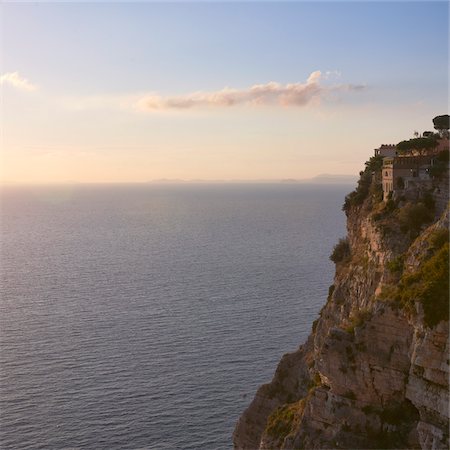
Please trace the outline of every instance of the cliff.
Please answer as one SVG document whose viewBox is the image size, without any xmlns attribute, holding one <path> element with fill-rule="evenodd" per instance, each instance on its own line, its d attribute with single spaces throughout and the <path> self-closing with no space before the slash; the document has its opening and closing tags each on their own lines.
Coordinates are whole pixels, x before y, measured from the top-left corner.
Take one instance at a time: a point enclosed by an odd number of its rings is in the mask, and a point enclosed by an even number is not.
<svg viewBox="0 0 450 450">
<path fill-rule="evenodd" d="M 443 201 L 443 192 L 448 194 L 448 177 L 442 177 L 426 192 L 417 191 L 414 203 L 405 197 L 385 202 L 381 201 L 379 181 L 369 175 L 371 167 L 369 162 L 356 191 L 347 196 L 345 206 L 348 236 L 335 247 L 332 258 L 336 263 L 336 275 L 326 303 L 313 325 L 309 338 L 296 352 L 283 356 L 270 383 L 260 387 L 250 405 L 240 418 L 234 431 L 234 448 L 239 449 L 271 449 L 400 448 L 447 449 L 449 436 L 448 377 L 449 373 L 448 324 L 448 199 Z"/>
</svg>

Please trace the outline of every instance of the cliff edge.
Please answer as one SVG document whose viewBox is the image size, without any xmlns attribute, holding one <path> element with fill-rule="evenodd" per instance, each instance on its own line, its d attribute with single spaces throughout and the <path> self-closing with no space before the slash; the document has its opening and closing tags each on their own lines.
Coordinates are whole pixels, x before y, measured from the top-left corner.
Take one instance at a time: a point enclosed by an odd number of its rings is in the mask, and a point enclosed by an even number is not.
<svg viewBox="0 0 450 450">
<path fill-rule="evenodd" d="M 283 356 L 270 383 L 260 387 L 253 400 L 236 425 L 233 440 L 235 449 L 319 449 L 360 448 L 449 449 L 449 394 L 448 383 L 449 367 L 448 254 L 449 248 L 448 171 L 425 189 L 416 187 L 403 195 L 383 201 L 380 182 L 372 168 L 380 162 L 373 157 L 366 165 L 356 190 L 347 196 L 344 206 L 348 235 L 337 244 L 331 257 L 336 264 L 334 284 L 330 287 L 327 301 L 313 325 L 309 339 L 295 352 Z"/>
</svg>

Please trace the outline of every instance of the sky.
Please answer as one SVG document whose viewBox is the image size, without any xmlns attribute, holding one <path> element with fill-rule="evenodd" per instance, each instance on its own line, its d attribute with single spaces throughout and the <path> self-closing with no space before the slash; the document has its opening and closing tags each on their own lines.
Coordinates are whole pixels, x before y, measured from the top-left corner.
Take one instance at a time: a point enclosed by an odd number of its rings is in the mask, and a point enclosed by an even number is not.
<svg viewBox="0 0 450 450">
<path fill-rule="evenodd" d="M 320 174 L 357 174 L 376 147 L 412 137 L 415 131 L 433 130 L 432 117 L 448 113 L 448 2 L 334 2 L 66 3 L 1 3 L 0 8 L 1 49 L 0 60 L 1 118 L 1 183 L 64 183 L 145 182 L 162 179 L 205 180 L 270 180 L 310 178 Z"/>
</svg>

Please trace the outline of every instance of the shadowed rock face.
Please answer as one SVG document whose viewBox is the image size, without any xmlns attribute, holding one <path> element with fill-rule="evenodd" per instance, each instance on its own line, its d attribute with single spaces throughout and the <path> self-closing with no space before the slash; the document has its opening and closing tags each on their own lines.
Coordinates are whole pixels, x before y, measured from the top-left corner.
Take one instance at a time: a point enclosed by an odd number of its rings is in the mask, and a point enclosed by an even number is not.
<svg viewBox="0 0 450 450">
<path fill-rule="evenodd" d="M 416 273 L 433 255 L 432 237 L 440 230 L 448 229 L 448 209 L 430 225 L 424 227 L 414 240 L 392 222 L 388 232 L 373 217 L 376 206 L 369 197 L 365 202 L 349 211 L 347 225 L 351 256 L 337 264 L 334 287 L 306 343 L 295 352 L 283 357 L 271 382 L 260 387 L 253 400 L 236 425 L 233 440 L 235 449 L 271 449 L 400 448 L 448 449 L 449 401 L 448 377 L 449 373 L 448 319 L 431 324 L 427 323 L 421 302 L 412 297 L 406 305 L 383 293 L 384 286 L 401 286 L 401 277 Z M 389 263 L 402 256 L 402 275 L 393 273 Z"/>
</svg>

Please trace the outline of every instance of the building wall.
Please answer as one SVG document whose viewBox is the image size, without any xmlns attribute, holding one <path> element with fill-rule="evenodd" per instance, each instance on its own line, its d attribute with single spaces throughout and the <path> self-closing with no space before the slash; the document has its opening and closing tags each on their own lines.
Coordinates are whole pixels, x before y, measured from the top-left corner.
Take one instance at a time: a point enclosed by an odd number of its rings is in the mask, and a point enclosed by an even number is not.
<svg viewBox="0 0 450 450">
<path fill-rule="evenodd" d="M 397 155 L 396 145 L 382 145 L 382 146 L 374 151 L 375 156 L 389 157 L 393 157 Z"/>
<path fill-rule="evenodd" d="M 391 162 L 391 160 L 388 160 L 390 161 L 384 163 L 382 169 L 382 180 L 383 194 L 383 198 L 386 202 L 387 201 L 390 191 L 391 193 L 394 189 L 394 179 L 393 166 Z"/>
<path fill-rule="evenodd" d="M 402 189 L 399 185 L 399 179 L 402 178 L 404 189 L 408 189 L 409 185 L 417 185 L 417 183 L 423 183 L 430 179 L 428 170 L 432 163 L 432 159 L 430 157 L 408 156 L 403 156 L 401 157 L 389 157 L 384 159 L 384 163 L 382 169 L 382 176 L 383 198 L 386 202 L 389 197 L 389 194 Z"/>
</svg>

